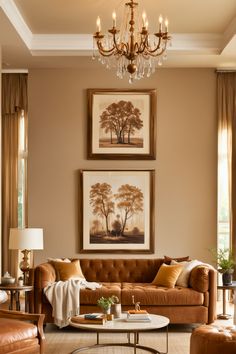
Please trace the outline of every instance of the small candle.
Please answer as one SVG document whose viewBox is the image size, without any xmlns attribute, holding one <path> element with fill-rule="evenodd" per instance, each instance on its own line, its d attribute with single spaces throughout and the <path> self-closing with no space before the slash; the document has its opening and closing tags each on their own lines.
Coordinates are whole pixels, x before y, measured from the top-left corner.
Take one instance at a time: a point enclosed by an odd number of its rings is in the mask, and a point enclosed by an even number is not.
<svg viewBox="0 0 236 354">
<path fill-rule="evenodd" d="M 97 32 L 100 32 L 101 30 L 101 24 L 100 17 L 97 17 L 96 26 L 97 24 Z"/>
<path fill-rule="evenodd" d="M 146 24 L 146 14 L 144 11 L 142 14 L 142 22 L 144 28 Z"/>
<path fill-rule="evenodd" d="M 168 32 L 168 23 L 169 23 L 167 18 L 166 20 L 165 18 L 165 32 Z"/>
<path fill-rule="evenodd" d="M 159 30 L 162 31 L 162 26 L 163 18 L 161 14 L 159 17 Z"/>
<path fill-rule="evenodd" d="M 116 13 L 114 10 L 112 14 L 113 23 L 113 27 L 116 27 Z"/>
</svg>

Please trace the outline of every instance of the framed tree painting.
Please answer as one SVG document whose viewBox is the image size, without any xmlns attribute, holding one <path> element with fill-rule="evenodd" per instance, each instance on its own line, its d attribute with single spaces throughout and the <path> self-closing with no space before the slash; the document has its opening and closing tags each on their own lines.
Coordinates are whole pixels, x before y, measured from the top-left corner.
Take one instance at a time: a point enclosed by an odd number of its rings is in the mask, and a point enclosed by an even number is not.
<svg viewBox="0 0 236 354">
<path fill-rule="evenodd" d="M 82 202 L 82 227 L 81 252 L 89 253 L 93 252 L 116 253 L 153 253 L 154 249 L 154 170 L 81 170 Z"/>
<path fill-rule="evenodd" d="M 88 89 L 88 158 L 93 159 L 155 159 L 156 145 L 155 139 L 156 133 L 156 90 L 152 89 L 148 90 L 124 90 Z"/>
</svg>

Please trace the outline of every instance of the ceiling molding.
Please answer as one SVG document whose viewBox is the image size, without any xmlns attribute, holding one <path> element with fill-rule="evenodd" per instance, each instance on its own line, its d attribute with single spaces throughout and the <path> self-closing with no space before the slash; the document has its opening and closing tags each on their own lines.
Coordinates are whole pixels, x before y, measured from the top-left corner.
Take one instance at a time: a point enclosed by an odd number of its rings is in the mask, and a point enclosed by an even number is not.
<svg viewBox="0 0 236 354">
<path fill-rule="evenodd" d="M 76 50 L 76 51 L 81 50 L 81 51 L 86 50 L 93 50 L 93 39 L 92 34 L 59 34 L 61 35 L 53 34 L 37 34 L 33 36 L 31 46 L 31 51 L 41 50 L 60 50 L 67 51 L 67 50 L 71 51 Z"/>
<path fill-rule="evenodd" d="M 222 51 L 222 53 L 225 47 L 226 47 L 236 34 L 236 18 L 235 16 L 228 26 L 225 31 L 223 35 Z"/>
<path fill-rule="evenodd" d="M 33 35 L 30 51 L 34 55 L 43 55 L 43 53 L 49 55 L 73 55 L 77 54 L 86 55 L 91 55 L 93 48 L 93 41 L 92 34 L 74 35 L 50 35 L 45 34 L 41 35 Z M 222 36 L 213 34 L 172 34 L 172 46 L 168 48 L 170 52 L 190 53 L 212 54 L 219 54 L 222 41 Z"/>
<path fill-rule="evenodd" d="M 93 50 L 93 39 L 92 34 L 33 34 L 27 24 L 24 20 L 15 3 L 14 0 L 0 0 L 0 6 L 33 56 L 84 56 L 91 55 Z M 168 48 L 169 52 L 175 54 L 183 54 L 194 55 L 198 54 L 209 55 L 235 55 L 236 27 L 236 16 L 228 26 L 223 34 L 197 34 L 193 33 L 185 34 L 176 33 L 172 34 L 172 46 Z"/>
<path fill-rule="evenodd" d="M 204 54 L 219 54 L 221 49 L 222 40 L 223 36 L 216 34 L 172 34 L 172 46 L 168 48 L 169 51 L 174 52 L 180 52 L 180 54 L 189 53 L 197 54 L 195 53 Z"/>
<path fill-rule="evenodd" d="M 27 47 L 30 49 L 33 35 L 23 18 L 13 0 L 0 0 L 0 5 L 6 15 Z"/>
</svg>

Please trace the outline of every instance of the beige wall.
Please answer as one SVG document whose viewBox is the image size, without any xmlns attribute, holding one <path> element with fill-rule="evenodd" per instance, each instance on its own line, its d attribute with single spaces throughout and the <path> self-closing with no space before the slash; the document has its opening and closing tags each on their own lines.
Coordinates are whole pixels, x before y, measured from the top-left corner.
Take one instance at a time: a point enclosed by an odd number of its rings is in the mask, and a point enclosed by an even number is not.
<svg viewBox="0 0 236 354">
<path fill-rule="evenodd" d="M 216 141 L 217 131 L 215 105 L 216 80 L 214 71 L 209 69 L 161 69 L 153 77 L 138 82 L 131 86 L 124 80 L 117 80 L 113 73 L 102 68 L 91 70 L 54 69 L 30 70 L 29 76 L 29 227 L 44 227 L 45 245 L 44 251 L 35 251 L 36 264 L 50 257 L 70 257 L 79 256 L 78 246 L 79 234 L 78 215 L 79 169 L 120 168 L 154 168 L 156 172 L 155 211 L 155 255 L 142 255 L 138 257 L 151 257 L 167 255 L 176 256 L 188 255 L 206 261 L 212 261 L 208 249 L 216 244 Z M 157 88 L 157 159 L 153 161 L 96 161 L 86 159 L 86 145 L 87 107 L 86 88 Z M 94 257 L 84 254 L 80 257 Z M 112 254 L 108 257 L 122 257 Z M 104 257 L 101 253 L 95 257 Z"/>
</svg>

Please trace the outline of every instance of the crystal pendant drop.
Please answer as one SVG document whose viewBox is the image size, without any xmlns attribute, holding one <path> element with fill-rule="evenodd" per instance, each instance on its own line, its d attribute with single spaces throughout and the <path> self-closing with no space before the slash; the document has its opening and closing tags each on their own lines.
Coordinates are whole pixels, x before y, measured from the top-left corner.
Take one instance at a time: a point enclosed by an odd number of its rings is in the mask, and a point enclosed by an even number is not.
<svg viewBox="0 0 236 354">
<path fill-rule="evenodd" d="M 129 84 L 133 84 L 133 82 L 134 80 L 132 75 L 130 75 L 129 80 Z"/>
</svg>

